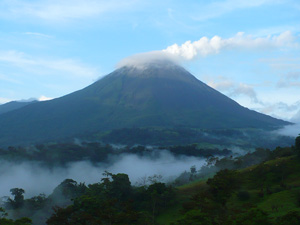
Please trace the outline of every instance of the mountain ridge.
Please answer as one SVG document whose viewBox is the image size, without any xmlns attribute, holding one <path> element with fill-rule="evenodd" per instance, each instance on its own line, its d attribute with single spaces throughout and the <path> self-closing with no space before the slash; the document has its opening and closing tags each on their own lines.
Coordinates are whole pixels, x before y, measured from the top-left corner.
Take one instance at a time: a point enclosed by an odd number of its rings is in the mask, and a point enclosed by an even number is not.
<svg viewBox="0 0 300 225">
<path fill-rule="evenodd" d="M 38 102 L 37 100 L 34 100 L 30 101 L 13 101 L 5 103 L 1 105 L 0 106 L 0 115 L 11 111 L 16 110 L 23 107 L 33 103 Z"/>
</svg>

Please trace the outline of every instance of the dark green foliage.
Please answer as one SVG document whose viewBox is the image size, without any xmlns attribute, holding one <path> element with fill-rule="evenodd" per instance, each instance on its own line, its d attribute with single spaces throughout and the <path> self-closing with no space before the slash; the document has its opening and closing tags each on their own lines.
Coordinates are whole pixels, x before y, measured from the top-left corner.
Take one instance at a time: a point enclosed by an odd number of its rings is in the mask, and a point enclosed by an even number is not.
<svg viewBox="0 0 300 225">
<path fill-rule="evenodd" d="M 172 187 L 168 187 L 162 183 L 154 183 L 147 188 L 143 187 L 137 188 L 132 187 L 127 174 L 114 174 L 107 172 L 105 172 L 101 183 L 92 184 L 87 187 L 84 193 L 75 199 L 73 204 L 65 208 L 56 207 L 52 216 L 47 220 L 47 224 L 51 225 L 70 224 L 80 225 L 95 224 L 147 224 L 154 223 L 157 215 L 163 210 L 170 206 L 175 193 Z"/>
<path fill-rule="evenodd" d="M 23 206 L 24 202 L 24 195 L 25 191 L 23 189 L 19 188 L 12 188 L 14 189 L 10 189 L 11 194 L 14 196 L 14 199 L 9 198 L 7 204 L 6 202 L 7 207 L 6 205 L 7 208 L 17 209 Z"/>
<path fill-rule="evenodd" d="M 295 154 L 292 148 L 290 147 L 276 147 L 276 149 L 274 151 L 270 152 L 270 154 L 269 158 L 274 159 L 284 157 L 291 156 Z"/>
<path fill-rule="evenodd" d="M 102 180 L 106 193 L 112 197 L 112 198 L 116 198 L 122 200 L 128 200 L 132 194 L 132 188 L 131 183 L 127 174 L 120 173 L 118 174 L 112 174 L 107 172 L 103 174 L 107 176 L 106 178 L 102 178 Z"/>
<path fill-rule="evenodd" d="M 176 225 L 210 225 L 215 224 L 214 219 L 206 213 L 201 212 L 201 210 L 194 209 L 189 211 L 184 215 L 184 217 L 176 222 Z"/>
<path fill-rule="evenodd" d="M 183 216 L 174 224 L 203 224 L 242 225 L 285 225 L 300 224 L 299 202 L 299 184 L 300 164 L 293 147 L 287 148 L 282 148 L 278 147 L 273 151 L 259 149 L 254 152 L 238 158 L 239 166 L 247 165 L 250 158 L 254 159 L 254 161 L 264 161 L 256 165 L 240 170 L 222 170 L 216 174 L 213 178 L 208 179 L 207 186 L 203 184 L 199 183 L 199 189 L 191 196 L 191 200 L 182 204 L 182 210 Z M 227 159 L 225 164 L 230 165 L 230 159 Z M 218 159 L 211 159 L 212 163 L 218 161 Z M 233 165 L 237 160 L 231 159 Z"/>
<path fill-rule="evenodd" d="M 249 192 L 245 190 L 242 190 L 238 192 L 237 195 L 238 199 L 241 201 L 246 201 L 250 199 L 250 193 Z"/>
<path fill-rule="evenodd" d="M 25 217 L 18 219 L 14 221 L 15 220 L 4 218 L 8 216 L 8 215 L 3 208 L 0 207 L 0 224 L 3 225 L 31 225 L 32 223 L 31 219 Z"/>
<path fill-rule="evenodd" d="M 268 214 L 259 209 L 255 208 L 253 208 L 247 211 L 247 212 L 236 215 L 232 215 L 232 216 L 228 218 L 228 220 L 226 224 L 231 225 L 231 224 L 242 225 L 271 225 L 273 224 L 269 218 L 268 219 Z"/>
<path fill-rule="evenodd" d="M 163 183 L 155 183 L 151 185 L 147 188 L 146 195 L 146 200 L 150 203 L 150 207 L 152 214 L 152 223 L 155 224 L 155 216 L 164 209 L 171 205 L 174 201 L 175 193 L 172 187 L 168 187 Z"/>
<path fill-rule="evenodd" d="M 274 149 L 279 145 L 282 146 L 290 146 L 294 141 L 293 137 L 277 135 L 274 139 L 274 133 L 267 130 L 255 129 L 251 128 L 247 129 L 238 129 L 234 128 L 220 129 L 207 129 L 175 127 L 169 128 L 157 127 L 159 128 L 129 128 L 115 129 L 109 132 L 101 133 L 97 136 L 99 139 L 106 143 L 118 143 L 128 145 L 133 145 L 137 143 L 144 145 L 190 145 L 193 143 L 209 143 L 215 145 L 221 145 L 226 146 L 237 145 L 244 148 L 255 148 L 262 147 Z M 213 148 L 211 154 L 219 154 L 213 152 Z"/>
<path fill-rule="evenodd" d="M 24 218 L 18 219 L 14 221 L 10 219 L 2 218 L 0 218 L 0 224 L 3 225 L 31 225 L 32 223 L 31 219 L 27 218 Z"/>
<path fill-rule="evenodd" d="M 151 157 L 153 153 L 157 153 L 162 150 L 168 150 L 176 156 L 179 155 L 184 155 L 202 157 L 208 157 L 215 154 L 222 156 L 226 156 L 233 153 L 229 150 L 225 149 L 221 150 L 217 149 L 199 149 L 196 145 L 160 147 L 153 149 L 149 149 L 144 146 L 139 145 L 130 147 L 128 146 L 116 149 L 109 145 L 96 142 L 84 142 L 79 144 L 69 143 L 42 144 L 26 147 L 15 147 L 11 146 L 6 149 L 0 149 L 0 158 L 10 161 L 16 162 L 17 161 L 21 162 L 26 161 L 34 161 L 43 162 L 45 166 L 51 167 L 58 166 L 64 166 L 70 162 L 74 162 L 78 161 L 87 160 L 93 163 L 102 162 L 107 162 L 110 155 L 130 154 L 134 154 Z"/>
<path fill-rule="evenodd" d="M 73 162 L 85 160 L 89 160 L 93 163 L 102 162 L 107 162 L 109 155 L 118 155 L 123 153 L 136 154 L 143 156 L 150 156 L 162 150 L 167 150 L 176 156 L 179 155 L 184 155 L 202 157 L 210 157 L 214 155 L 225 156 L 232 156 L 232 151 L 227 149 L 205 148 L 199 148 L 196 144 L 188 145 L 182 145 L 159 147 L 153 149 L 149 149 L 144 146 L 128 146 L 118 149 L 114 149 L 111 145 L 103 144 L 96 142 L 85 142 L 77 144 L 68 142 L 66 143 L 57 143 L 41 144 L 33 146 L 23 147 L 15 147 L 11 146 L 6 149 L 0 149 L 0 157 L 8 161 L 18 162 L 27 161 L 37 161 L 42 162 L 47 166 L 53 167 L 68 164 L 69 162 Z M 221 158 L 215 158 L 214 163 L 218 170 L 225 169 L 233 169 L 244 168 L 261 162 L 269 158 L 275 158 L 295 154 L 289 147 L 282 148 L 278 147 L 273 151 L 266 149 L 259 148 L 255 151 L 247 154 L 245 156 L 238 158 L 227 157 Z"/>
<path fill-rule="evenodd" d="M 47 199 L 45 194 L 40 194 L 40 195 L 32 197 L 33 198 L 27 199 L 26 198 L 25 203 L 26 207 L 30 208 L 30 210 L 39 210 L 45 207 L 47 203 L 48 199 Z"/>
<path fill-rule="evenodd" d="M 71 179 L 67 179 L 65 180 L 53 190 L 53 192 L 49 197 L 49 199 L 51 199 L 55 200 L 56 204 L 62 205 L 69 204 L 70 204 L 70 200 L 72 200 L 75 198 L 80 196 L 85 193 L 86 189 L 87 189 L 86 185 L 83 183 L 79 183 L 79 184 L 75 181 Z"/>
<path fill-rule="evenodd" d="M 220 202 L 224 207 L 227 201 L 227 200 L 239 186 L 239 183 L 236 172 L 231 170 L 226 169 L 218 172 L 214 177 L 207 180 L 207 184 L 209 185 L 209 190 L 212 194 L 216 202 Z"/>
<path fill-rule="evenodd" d="M 300 212 L 298 211 L 292 211 L 283 216 L 278 218 L 277 220 L 277 224 L 275 225 L 293 225 L 300 224 Z"/>
<path fill-rule="evenodd" d="M 157 224 L 159 216 L 169 213 L 178 202 L 183 203 L 181 211 L 182 217 L 174 224 L 181 225 L 185 224 L 224 225 L 283 225 L 296 224 L 299 220 L 299 184 L 300 164 L 293 147 L 289 148 L 283 148 L 277 147 L 274 151 L 259 149 L 253 152 L 237 158 L 230 157 L 222 159 L 214 158 L 208 159 L 208 167 L 217 167 L 216 174 L 208 180 L 191 184 L 194 193 L 183 193 L 181 189 L 175 191 L 172 187 L 160 182 L 160 177 L 156 175 L 151 177 L 149 186 L 135 187 L 131 185 L 128 175 L 123 173 L 117 174 L 105 172 L 101 182 L 86 186 L 71 179 L 67 179 L 60 184 L 48 198 L 44 195 L 36 196 L 30 199 L 23 199 L 24 190 L 16 188 L 11 190 L 14 198 L 8 200 L 12 210 L 8 213 L 13 212 L 20 213 L 19 217 L 23 216 L 21 212 L 25 208 L 29 210 L 32 216 L 35 212 L 39 214 L 50 210 L 51 206 L 60 205 L 54 209 L 54 213 L 48 220 L 49 225 L 68 224 L 72 225 L 109 224 Z M 14 221 L 5 218 L 6 213 L 0 209 L 0 224 L 31 224 L 27 218 Z M 148 152 L 147 148 L 139 146 L 125 150 L 137 152 Z M 190 173 L 196 177 L 199 172 L 196 167 L 192 167 Z M 48 148 L 45 146 L 36 146 L 40 150 Z M 16 152 L 19 148 L 10 148 L 11 152 Z M 257 165 L 252 165 L 251 161 L 260 163 Z M 219 169 L 227 167 L 237 170 Z M 180 214 L 174 208 L 173 214 Z M 196 147 L 187 145 L 187 149 Z M 17 206 L 21 202 L 23 207 Z M 245 168 L 248 164 L 252 167 Z"/>
<path fill-rule="evenodd" d="M 196 144 L 192 144 L 194 145 L 184 145 L 186 146 L 180 145 L 176 146 L 172 146 L 165 148 L 167 149 L 172 153 L 178 155 L 176 154 L 182 155 L 195 156 L 210 157 L 215 155 L 226 156 L 227 156 L 233 153 L 230 150 L 226 149 L 221 150 L 217 149 L 199 149 Z"/>
<path fill-rule="evenodd" d="M 298 136 L 295 140 L 295 149 L 299 157 L 300 157 L 300 136 Z"/>
</svg>

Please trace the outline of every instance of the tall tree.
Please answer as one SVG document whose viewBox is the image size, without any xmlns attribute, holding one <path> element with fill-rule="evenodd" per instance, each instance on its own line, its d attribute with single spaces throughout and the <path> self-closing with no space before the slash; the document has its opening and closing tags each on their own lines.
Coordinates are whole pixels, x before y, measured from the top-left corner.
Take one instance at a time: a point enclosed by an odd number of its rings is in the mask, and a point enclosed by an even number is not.
<svg viewBox="0 0 300 225">
<path fill-rule="evenodd" d="M 24 195 L 25 191 L 23 189 L 19 188 L 12 188 L 14 189 L 10 189 L 11 194 L 14 196 L 14 199 L 9 198 L 7 203 L 9 208 L 11 208 L 16 209 L 21 207 L 24 203 Z"/>
<path fill-rule="evenodd" d="M 298 156 L 300 157 L 300 133 L 299 135 L 295 140 L 295 148 Z"/>
<path fill-rule="evenodd" d="M 224 206 L 225 206 L 227 201 L 235 190 L 237 189 L 238 185 L 237 175 L 235 171 L 226 169 L 220 171 L 212 178 L 208 179 L 207 184 L 209 185 L 209 189 L 210 191 L 213 195 L 216 201 L 220 203 Z"/>
</svg>

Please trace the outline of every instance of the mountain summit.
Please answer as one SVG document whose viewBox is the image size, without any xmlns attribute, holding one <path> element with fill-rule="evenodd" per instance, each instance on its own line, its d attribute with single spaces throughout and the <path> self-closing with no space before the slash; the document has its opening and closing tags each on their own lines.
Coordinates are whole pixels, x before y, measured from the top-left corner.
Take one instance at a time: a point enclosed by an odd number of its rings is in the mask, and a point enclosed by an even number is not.
<svg viewBox="0 0 300 225">
<path fill-rule="evenodd" d="M 231 128 L 259 128 L 268 129 L 277 128 L 289 123 L 248 109 L 244 107 L 200 81 L 182 67 L 168 61 L 152 61 L 142 66 L 125 66 L 118 69 L 84 89 L 59 98 L 44 102 L 37 102 L 0 116 L 0 145 L 15 143 L 25 143 L 84 135 L 124 128 L 171 128 L 178 127 L 208 129 Z"/>
</svg>

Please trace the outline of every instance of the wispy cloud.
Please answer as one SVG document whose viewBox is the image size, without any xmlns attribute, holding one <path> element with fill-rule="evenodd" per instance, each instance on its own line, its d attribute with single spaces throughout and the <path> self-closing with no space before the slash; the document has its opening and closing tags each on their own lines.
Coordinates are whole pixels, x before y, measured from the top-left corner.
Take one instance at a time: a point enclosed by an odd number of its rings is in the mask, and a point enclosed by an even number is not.
<svg viewBox="0 0 300 225">
<path fill-rule="evenodd" d="M 280 48 L 291 47 L 295 47 L 299 44 L 295 42 L 295 38 L 290 31 L 286 31 L 278 35 L 269 36 L 265 37 L 254 37 L 250 35 L 246 35 L 242 32 L 239 32 L 233 37 L 225 39 L 218 36 L 215 36 L 210 39 L 206 37 L 202 37 L 197 41 L 191 42 L 190 40 L 185 42 L 181 45 L 175 44 L 170 46 L 163 50 L 163 51 L 181 58 L 185 60 L 191 60 L 199 56 L 204 57 L 208 55 L 217 54 L 222 50 L 239 49 L 257 50 L 268 49 Z"/>
<path fill-rule="evenodd" d="M 280 80 L 278 81 L 277 86 L 279 88 L 299 88 L 300 86 L 300 71 L 292 71 L 294 72 L 289 72 L 286 74 L 282 75 Z"/>
<path fill-rule="evenodd" d="M 206 83 L 211 87 L 220 91 L 226 91 L 230 90 L 235 87 L 235 83 L 227 78 L 223 76 L 219 76 L 215 78 L 217 79 L 211 80 L 209 77 Z"/>
<path fill-rule="evenodd" d="M 300 101 L 298 101 L 291 104 L 289 104 L 282 102 L 269 103 L 265 102 L 259 110 L 261 112 L 270 115 L 276 116 L 287 120 L 294 121 L 296 120 L 294 119 L 293 119 L 299 110 L 300 112 Z"/>
<path fill-rule="evenodd" d="M 40 37 L 47 38 L 53 38 L 53 36 L 41 33 L 35 32 L 24 32 L 23 34 L 27 35 Z"/>
<path fill-rule="evenodd" d="M 217 81 L 210 80 L 206 83 L 211 87 L 220 91 L 231 97 L 235 97 L 243 95 L 244 96 L 248 97 L 254 103 L 263 104 L 263 102 L 262 101 L 258 99 L 257 94 L 253 87 L 250 85 L 243 83 L 237 83 L 222 76 L 220 76 L 216 78 Z"/>
<path fill-rule="evenodd" d="M 259 62 L 265 63 L 269 65 L 275 71 L 280 71 L 281 74 L 283 70 L 284 72 L 289 71 L 295 71 L 300 70 L 300 58 L 298 57 L 292 57 L 288 58 L 288 57 L 286 58 L 272 58 L 266 59 L 268 58 L 263 59 L 260 59 Z"/>
<path fill-rule="evenodd" d="M 2 51 L 0 54 L 0 63 L 3 62 L 7 64 L 12 64 L 13 66 L 20 67 L 23 69 L 33 71 L 38 71 L 41 73 L 46 73 L 46 71 L 53 70 L 64 72 L 65 73 L 61 73 L 65 75 L 70 75 L 82 77 L 96 78 L 98 74 L 97 69 L 84 65 L 80 62 L 73 59 L 60 59 L 56 60 L 50 59 L 45 59 L 38 57 L 34 57 L 26 54 L 22 52 L 14 51 Z"/>
<path fill-rule="evenodd" d="M 251 102 L 252 107 L 251 108 L 262 113 L 275 117 L 280 118 L 287 120 L 294 121 L 300 121 L 300 101 L 289 104 L 279 101 L 271 102 L 266 100 L 261 99 L 257 93 L 255 87 L 260 86 L 259 84 L 255 85 L 250 85 L 248 84 L 235 82 L 223 76 L 220 76 L 213 80 L 208 78 L 207 84 L 213 88 L 221 92 L 234 99 L 239 99 L 239 97 L 247 97 Z M 266 87 L 266 84 L 261 85 Z"/>
<path fill-rule="evenodd" d="M 0 3 L 1 8 L 7 10 L 3 10 L 0 14 L 2 17 L 17 18 L 37 18 L 42 20 L 56 22 L 67 21 L 75 19 L 81 19 L 93 17 L 98 16 L 105 13 L 123 11 L 132 9 L 139 1 L 137 0 L 130 0 L 126 1 L 114 0 L 107 1 L 101 0 L 66 0 L 62 1 L 58 0 L 49 1 L 51 0 L 41 1 L 32 1 L 24 0 L 26 1 L 14 0 L 5 0 Z"/>
<path fill-rule="evenodd" d="M 251 86 L 246 84 L 240 83 L 239 85 L 235 87 L 231 93 L 228 95 L 233 96 L 243 95 L 247 96 L 255 103 L 263 104 L 262 101 L 259 100 L 255 91 Z"/>
<path fill-rule="evenodd" d="M 20 84 L 21 82 L 17 80 L 11 78 L 5 75 L 1 74 L 0 75 L 0 80 L 7 82 L 16 84 Z"/>
<path fill-rule="evenodd" d="M 249 1 L 231 0 L 227 0 L 223 1 L 214 1 L 211 3 L 203 5 L 200 6 L 202 7 L 197 8 L 197 15 L 192 16 L 193 19 L 199 21 L 204 21 L 209 19 L 216 18 L 228 13 L 238 10 L 257 7 L 270 4 L 279 4 L 285 2 L 284 0 L 253 0 Z"/>
</svg>

